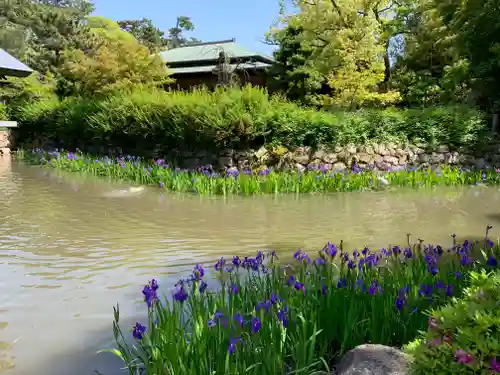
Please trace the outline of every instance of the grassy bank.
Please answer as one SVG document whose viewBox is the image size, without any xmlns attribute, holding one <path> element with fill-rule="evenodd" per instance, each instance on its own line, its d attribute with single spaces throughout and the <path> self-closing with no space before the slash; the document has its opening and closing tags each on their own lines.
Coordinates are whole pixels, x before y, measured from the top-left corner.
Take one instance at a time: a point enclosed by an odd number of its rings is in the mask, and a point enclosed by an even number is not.
<svg viewBox="0 0 500 375">
<path fill-rule="evenodd" d="M 145 286 L 142 292 L 148 309 L 148 322 L 137 322 L 132 329 L 135 345 L 126 342 L 120 329 L 119 312 L 116 307 L 114 329 L 118 350 L 113 352 L 122 358 L 130 374 L 240 374 L 244 373 L 261 375 L 331 373 L 332 367 L 345 352 L 363 343 L 374 343 L 397 347 L 401 347 L 417 337 L 419 331 L 426 329 L 428 322 L 427 310 L 441 306 L 462 293 L 470 281 L 470 271 L 492 270 L 498 267 L 499 247 L 488 239 L 488 227 L 485 240 L 475 244 L 467 242 L 458 243 L 445 247 L 419 244 L 405 247 L 393 246 L 378 250 L 363 249 L 350 252 L 329 242 L 320 252 L 311 255 L 298 249 L 293 255 L 293 264 L 288 265 L 286 259 L 278 259 L 275 253 L 265 255 L 259 251 L 254 258 L 219 259 L 211 273 L 220 281 L 220 289 L 214 292 L 207 288 L 205 269 L 199 264 L 188 278 L 177 283 L 170 298 L 160 299 L 158 281 L 153 280 Z"/>
<path fill-rule="evenodd" d="M 268 169 L 254 170 L 256 171 L 231 169 L 224 174 L 216 173 L 208 167 L 201 166 L 195 170 L 182 170 L 171 168 L 162 160 L 147 161 L 137 157 L 94 157 L 80 153 L 64 152 L 47 152 L 40 150 L 19 151 L 18 157 L 26 162 L 74 172 L 81 172 L 141 184 L 155 185 L 162 189 L 177 192 L 186 192 L 204 195 L 242 195 L 304 193 L 320 193 L 374 190 L 390 187 L 411 187 L 416 188 L 443 185 L 447 186 L 489 184 L 500 184 L 500 171 L 471 171 L 455 168 L 443 168 L 439 170 L 396 170 L 384 173 L 369 170 L 333 171 L 322 168 L 308 170 L 303 173 L 291 172 L 275 172 Z"/>
<path fill-rule="evenodd" d="M 278 144 L 291 148 L 298 146 L 364 144 L 368 142 L 420 143 L 446 145 L 453 148 L 463 146 L 473 150 L 489 137 L 489 125 L 484 114 L 479 111 L 461 106 L 408 109 L 392 109 L 363 110 L 352 112 L 330 112 L 301 107 L 294 103 L 269 95 L 264 90 L 250 87 L 240 89 L 200 90 L 189 92 L 142 90 L 118 93 L 105 97 L 68 98 L 62 101 L 53 100 L 35 101 L 11 109 L 9 115 L 21 124 L 16 131 L 16 138 L 21 145 L 35 139 L 49 141 L 57 147 L 75 148 L 119 146 L 126 152 L 138 155 L 154 149 L 163 156 L 173 149 L 214 151 L 223 148 L 243 149 L 258 148 L 263 145 Z"/>
</svg>

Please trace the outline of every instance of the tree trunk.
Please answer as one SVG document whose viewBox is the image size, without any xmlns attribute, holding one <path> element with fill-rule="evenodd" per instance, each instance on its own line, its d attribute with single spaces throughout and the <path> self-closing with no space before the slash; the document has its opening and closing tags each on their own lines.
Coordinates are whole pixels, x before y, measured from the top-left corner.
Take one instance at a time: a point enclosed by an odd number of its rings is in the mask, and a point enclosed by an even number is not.
<svg viewBox="0 0 500 375">
<path fill-rule="evenodd" d="M 388 39 L 385 44 L 384 63 L 385 69 L 384 74 L 384 78 L 383 82 L 387 87 L 389 83 L 391 78 L 391 71 L 389 55 L 389 39 Z"/>
<path fill-rule="evenodd" d="M 389 55 L 389 46 L 390 38 L 387 38 L 387 39 L 384 46 L 385 50 L 384 51 L 384 57 L 383 57 L 385 69 L 384 72 L 384 79 L 381 84 L 381 90 L 384 91 L 388 91 L 391 77 L 391 71 Z M 376 20 L 382 27 L 382 21 L 380 18 L 380 14 L 378 9 L 374 8 L 373 11 Z"/>
</svg>

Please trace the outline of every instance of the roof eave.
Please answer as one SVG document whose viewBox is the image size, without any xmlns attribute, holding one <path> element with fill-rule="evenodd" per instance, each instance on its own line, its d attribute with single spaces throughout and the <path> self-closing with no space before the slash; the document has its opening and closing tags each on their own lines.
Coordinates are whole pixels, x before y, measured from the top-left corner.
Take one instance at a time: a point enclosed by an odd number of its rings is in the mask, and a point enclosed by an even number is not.
<svg viewBox="0 0 500 375">
<path fill-rule="evenodd" d="M 0 76 L 5 76 L 10 77 L 25 78 L 32 74 L 34 70 L 24 70 L 26 71 L 20 70 L 5 68 L 0 67 Z"/>
<path fill-rule="evenodd" d="M 256 55 L 240 56 L 229 56 L 229 60 L 248 60 L 253 59 L 260 62 L 266 63 L 271 65 L 276 63 L 276 61 L 269 57 L 257 54 Z M 218 59 L 209 58 L 211 59 L 184 60 L 186 61 L 169 61 L 165 59 L 163 60 L 167 65 L 172 66 L 198 63 L 201 65 L 208 65 L 208 63 L 217 63 Z"/>
<path fill-rule="evenodd" d="M 204 70 L 197 71 L 181 72 L 175 72 L 175 68 L 174 68 L 170 70 L 170 76 L 172 77 L 174 76 L 198 74 L 205 74 L 210 75 L 214 74 L 213 72 Z M 237 68 L 235 69 L 239 71 L 244 70 L 264 70 L 268 69 L 272 66 L 270 65 L 266 66 L 253 67 L 241 68 Z"/>
</svg>

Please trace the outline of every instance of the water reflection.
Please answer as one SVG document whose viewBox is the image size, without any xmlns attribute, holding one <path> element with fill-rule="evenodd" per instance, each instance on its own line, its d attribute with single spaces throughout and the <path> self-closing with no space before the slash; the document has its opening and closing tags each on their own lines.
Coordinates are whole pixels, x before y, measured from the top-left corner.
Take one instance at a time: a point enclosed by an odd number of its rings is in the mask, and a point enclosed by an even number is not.
<svg viewBox="0 0 500 375">
<path fill-rule="evenodd" d="M 12 374 L 73 375 L 90 374 L 96 365 L 105 367 L 107 375 L 119 372 L 115 362 L 107 368 L 107 359 L 94 359 L 93 352 L 111 343 L 112 305 L 119 301 L 125 321 L 131 325 L 145 310 L 139 302 L 140 286 L 153 276 L 158 276 L 164 286 L 169 286 L 199 262 L 212 262 L 221 256 L 248 255 L 259 249 L 277 249 L 281 255 L 298 247 L 313 250 L 321 248 L 328 240 L 344 240 L 347 246 L 386 246 L 391 243 L 404 243 L 408 232 L 429 242 L 451 243 L 450 234 L 455 233 L 460 237 L 481 236 L 486 225 L 500 215 L 498 211 L 499 191 L 495 188 L 443 189 L 434 190 L 336 194 L 327 196 L 228 198 L 211 198 L 161 193 L 157 188 L 147 188 L 141 194 L 118 198 L 109 196 L 109 192 L 128 189 L 129 185 L 18 165 L 9 159 L 0 158 L 0 313 L 0 370 L 15 363 Z"/>
</svg>

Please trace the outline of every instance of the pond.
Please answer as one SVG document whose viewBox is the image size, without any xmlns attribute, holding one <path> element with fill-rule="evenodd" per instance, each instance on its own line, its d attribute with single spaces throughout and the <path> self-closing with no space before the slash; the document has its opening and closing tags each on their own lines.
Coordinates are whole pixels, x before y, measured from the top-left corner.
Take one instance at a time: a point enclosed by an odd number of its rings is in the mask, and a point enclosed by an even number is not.
<svg viewBox="0 0 500 375">
<path fill-rule="evenodd" d="M 120 362 L 108 354 L 95 355 L 96 350 L 112 345 L 112 306 L 119 302 L 124 326 L 131 325 L 145 314 L 140 292 L 143 284 L 157 276 L 165 291 L 182 276 L 186 276 L 196 263 L 212 263 L 222 256 L 253 255 L 256 250 L 275 249 L 285 257 L 298 247 L 313 250 L 322 248 L 327 241 L 344 241 L 348 247 L 369 245 L 377 247 L 405 243 L 407 232 L 428 242 L 451 243 L 450 234 L 455 233 L 462 238 L 479 238 L 489 223 L 493 225 L 493 237 L 500 223 L 500 189 L 478 187 L 333 194 L 326 196 L 267 196 L 247 198 L 214 198 L 166 194 L 155 188 L 133 189 L 126 185 L 19 164 L 7 157 L 0 157 L 0 318 L 0 374 L 75 375 L 92 374 L 95 368 L 107 375 L 119 374 Z"/>
</svg>

